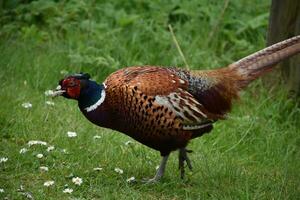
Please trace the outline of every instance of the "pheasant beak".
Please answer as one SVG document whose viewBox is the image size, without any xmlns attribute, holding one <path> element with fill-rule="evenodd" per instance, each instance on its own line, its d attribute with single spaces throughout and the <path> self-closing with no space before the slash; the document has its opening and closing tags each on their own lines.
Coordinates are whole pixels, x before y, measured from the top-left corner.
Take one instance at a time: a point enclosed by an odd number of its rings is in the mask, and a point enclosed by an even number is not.
<svg viewBox="0 0 300 200">
<path fill-rule="evenodd" d="M 64 90 L 62 90 L 61 85 L 58 85 L 51 95 L 53 97 L 55 97 L 63 95 L 66 91 Z"/>
</svg>

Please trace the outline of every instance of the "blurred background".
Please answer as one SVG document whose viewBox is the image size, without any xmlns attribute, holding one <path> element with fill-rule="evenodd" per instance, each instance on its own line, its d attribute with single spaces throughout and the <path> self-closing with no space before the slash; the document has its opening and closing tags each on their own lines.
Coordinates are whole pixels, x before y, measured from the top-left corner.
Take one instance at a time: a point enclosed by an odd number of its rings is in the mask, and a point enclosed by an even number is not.
<svg viewBox="0 0 300 200">
<path fill-rule="evenodd" d="M 172 66 L 184 66 L 182 59 L 179 55 L 171 36 L 168 25 L 172 25 L 178 41 L 189 64 L 194 69 L 204 69 L 223 66 L 229 63 L 265 46 L 270 2 L 266 1 L 231 1 L 229 6 L 219 1 L 149 1 L 76 1 L 14 1 L 6 1 L 2 2 L 1 29 L 1 46 L 5 51 L 1 50 L 2 65 L 14 56 L 22 63 L 22 73 L 14 73 L 14 77 L 21 74 L 24 79 L 38 81 L 41 85 L 46 83 L 50 84 L 54 77 L 59 77 L 60 70 L 65 70 L 69 72 L 86 71 L 92 74 L 96 78 L 101 80 L 112 72 L 121 67 L 142 64 Z M 34 74 L 29 74 L 30 70 L 34 70 Z M 26 57 L 24 53 L 31 54 Z M 40 80 L 36 80 L 38 74 Z M 48 57 L 42 59 L 43 55 Z"/>
<path fill-rule="evenodd" d="M 123 0 L 110 1 L 102 0 L 36 0 L 1 0 L 0 5 L 0 85 L 1 89 L 0 128 L 0 158 L 9 158 L 0 164 L 0 198 L 13 199 L 31 198 L 40 199 L 113 199 L 117 198 L 128 199 L 271 199 L 297 199 L 300 195 L 299 183 L 300 177 L 299 145 L 300 111 L 297 100 L 289 99 L 290 91 L 294 94 L 299 91 L 299 77 L 289 78 L 299 72 L 286 73 L 283 80 L 279 69 L 263 80 L 259 80 L 252 84 L 241 96 L 242 101 L 237 103 L 228 120 L 217 123 L 213 132 L 192 142 L 191 146 L 195 169 L 184 182 L 179 179 L 176 156 L 172 156 L 165 178 L 161 184 L 155 185 L 130 184 L 125 180 L 133 176 L 137 179 L 152 175 L 159 160 L 159 154 L 135 142 L 130 145 L 124 144 L 131 140 L 122 134 L 94 126 L 85 120 L 79 112 L 75 101 L 53 100 L 45 97 L 44 92 L 57 86 L 58 81 L 68 73 L 81 72 L 89 72 L 93 79 L 101 82 L 111 73 L 126 66 L 141 65 L 174 66 L 185 68 L 186 64 L 180 55 L 168 26 L 172 26 L 176 38 L 191 69 L 209 69 L 225 66 L 270 44 L 291 36 L 290 32 L 274 38 L 280 31 L 268 31 L 269 20 L 273 23 L 272 27 L 279 27 L 286 15 L 270 17 L 270 11 L 278 11 L 278 6 L 271 7 L 271 1 L 267 0 L 192 0 L 188 1 L 174 0 L 169 1 Z M 42 140 L 55 147 L 54 151 L 49 152 L 42 146 L 28 147 L 29 140 Z M 299 2 L 285 9 L 285 13 L 297 13 Z M 78 176 L 83 179 L 83 184 L 79 186 L 72 183 L 71 179 Z M 73 131 L 77 133 L 76 138 L 69 138 L 66 131 Z M 47 187 L 42 184 L 51 179 L 55 182 L 53 186 Z M 292 20 L 285 23 L 288 28 L 297 21 L 291 14 Z M 122 168 L 125 173 L 120 175 L 113 170 L 117 167 Z M 40 166 L 48 166 L 49 172 L 41 172 Z M 69 194 L 62 192 L 71 187 L 74 191 Z M 298 80 L 298 82 L 290 84 L 287 80 Z M 35 156 L 41 153 L 45 156 L 40 159 Z M 26 153 L 19 153 L 24 148 L 28 149 Z M 104 169 L 100 171 L 92 170 L 97 167 Z M 95 136 L 99 136 L 100 140 L 94 140 Z"/>
</svg>

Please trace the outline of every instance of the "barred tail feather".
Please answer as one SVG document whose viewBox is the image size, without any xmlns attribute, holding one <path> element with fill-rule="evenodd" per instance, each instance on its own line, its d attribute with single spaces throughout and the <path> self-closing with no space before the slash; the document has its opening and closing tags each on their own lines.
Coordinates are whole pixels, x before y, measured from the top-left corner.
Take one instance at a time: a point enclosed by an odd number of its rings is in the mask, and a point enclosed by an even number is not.
<svg viewBox="0 0 300 200">
<path fill-rule="evenodd" d="M 246 87 L 249 83 L 270 70 L 279 62 L 287 58 L 300 52 L 300 35 L 283 41 L 266 48 L 244 58 L 226 67 L 215 70 L 197 71 L 191 71 L 190 92 L 205 108 L 209 112 L 217 116 L 216 118 L 222 118 L 231 108 L 233 99 L 238 99 L 239 95 L 239 91 Z M 203 87 L 204 85 L 208 87 Z"/>
<path fill-rule="evenodd" d="M 259 51 L 244 58 L 230 65 L 229 65 L 228 69 L 237 72 L 241 77 L 243 81 L 240 82 L 240 87 L 244 87 L 250 83 L 253 80 L 264 74 L 273 68 L 277 63 L 300 52 L 300 35 L 299 35 L 283 41 L 275 44 Z"/>
</svg>

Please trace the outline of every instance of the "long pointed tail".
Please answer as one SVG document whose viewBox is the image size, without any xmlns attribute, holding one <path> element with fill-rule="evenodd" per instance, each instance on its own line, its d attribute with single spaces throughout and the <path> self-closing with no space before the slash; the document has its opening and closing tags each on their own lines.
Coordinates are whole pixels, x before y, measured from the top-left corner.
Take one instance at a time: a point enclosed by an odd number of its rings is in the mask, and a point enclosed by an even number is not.
<svg viewBox="0 0 300 200">
<path fill-rule="evenodd" d="M 232 104 L 232 100 L 238 98 L 239 91 L 247 86 L 252 81 L 272 69 L 276 64 L 285 59 L 300 52 L 300 35 L 283 41 L 266 48 L 248 56 L 226 67 L 214 70 L 200 71 L 192 71 L 191 76 L 196 78 L 197 82 L 192 84 L 198 88 L 193 94 L 202 105 L 210 112 L 219 116 L 222 116 L 230 110 Z M 203 87 L 204 83 L 209 85 L 209 87 Z"/>
<path fill-rule="evenodd" d="M 244 58 L 236 62 L 235 62 L 228 66 L 228 69 L 236 72 L 240 75 L 242 79 L 240 87 L 244 87 L 247 85 L 253 80 L 262 75 L 268 71 L 274 66 L 281 61 L 287 58 L 300 52 L 300 35 L 299 35 L 283 41 L 275 44 L 259 51 Z"/>
</svg>

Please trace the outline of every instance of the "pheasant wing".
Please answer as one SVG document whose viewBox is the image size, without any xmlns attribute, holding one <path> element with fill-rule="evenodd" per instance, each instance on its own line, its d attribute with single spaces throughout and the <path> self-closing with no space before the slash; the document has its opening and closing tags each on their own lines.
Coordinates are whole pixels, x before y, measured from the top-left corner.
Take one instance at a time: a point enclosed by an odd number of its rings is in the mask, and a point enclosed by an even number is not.
<svg viewBox="0 0 300 200">
<path fill-rule="evenodd" d="M 175 115 L 169 115 L 163 114 L 165 117 L 170 118 L 179 119 L 184 130 L 194 130 L 203 128 L 211 124 L 214 118 L 196 99 L 192 94 L 188 92 L 188 81 L 181 78 L 170 70 L 169 68 L 165 68 L 146 66 L 148 67 L 132 67 L 119 71 L 113 75 L 115 77 L 105 81 L 108 83 L 115 81 L 119 82 L 130 94 L 149 102 L 151 102 L 143 105 L 149 110 L 151 108 L 150 114 L 159 110 L 171 111 Z"/>
</svg>

